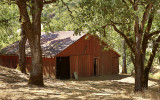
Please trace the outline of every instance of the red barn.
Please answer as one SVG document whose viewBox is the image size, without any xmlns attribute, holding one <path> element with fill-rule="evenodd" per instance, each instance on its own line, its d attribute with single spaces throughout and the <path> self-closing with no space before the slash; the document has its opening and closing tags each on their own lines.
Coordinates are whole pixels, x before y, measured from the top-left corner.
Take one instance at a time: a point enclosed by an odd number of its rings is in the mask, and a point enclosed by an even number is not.
<svg viewBox="0 0 160 100">
<path fill-rule="evenodd" d="M 58 32 L 47 34 L 42 35 L 41 40 L 41 44 L 43 57 L 44 75 L 56 77 L 58 79 L 66 79 L 73 78 L 75 73 L 80 77 L 85 77 L 96 76 L 106 74 L 118 74 L 119 72 L 119 59 L 120 55 L 116 52 L 110 49 L 111 50 L 104 50 L 104 46 L 105 47 L 109 46 L 106 43 L 102 42 L 97 38 L 99 37 L 83 34 L 76 36 L 72 35 L 75 33 L 72 31 L 61 31 L 59 32 Z M 18 42 L 16 42 L 1 50 L 0 61 L 0 65 L 8 67 L 16 68 L 16 66 L 18 63 Z M 28 42 L 27 44 L 26 42 L 26 53 L 27 55 L 26 60 L 27 68 L 30 69 L 31 63 L 30 51 Z"/>
</svg>

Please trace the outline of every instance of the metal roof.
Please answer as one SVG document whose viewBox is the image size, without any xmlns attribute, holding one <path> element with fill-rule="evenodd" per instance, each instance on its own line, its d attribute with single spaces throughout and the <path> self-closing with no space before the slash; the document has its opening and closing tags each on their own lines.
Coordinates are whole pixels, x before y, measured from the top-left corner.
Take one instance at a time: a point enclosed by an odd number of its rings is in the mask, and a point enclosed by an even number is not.
<svg viewBox="0 0 160 100">
<path fill-rule="evenodd" d="M 86 34 L 82 33 L 81 35 L 74 35 L 74 31 L 60 31 L 58 32 L 45 34 L 43 31 L 41 38 L 41 41 L 42 55 L 48 57 L 53 57 L 59 53 L 72 44 Z M 4 48 L 0 51 L 0 54 L 7 54 L 9 55 L 18 54 L 18 49 L 19 41 L 16 42 Z M 28 56 L 32 55 L 31 54 L 28 41 L 27 40 L 26 47 L 26 55 Z"/>
</svg>

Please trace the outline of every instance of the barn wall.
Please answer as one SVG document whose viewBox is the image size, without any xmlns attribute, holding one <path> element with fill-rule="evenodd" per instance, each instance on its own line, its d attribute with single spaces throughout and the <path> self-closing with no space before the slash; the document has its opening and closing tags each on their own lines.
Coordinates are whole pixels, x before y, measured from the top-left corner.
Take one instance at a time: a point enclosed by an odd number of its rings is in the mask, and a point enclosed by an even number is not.
<svg viewBox="0 0 160 100">
<path fill-rule="evenodd" d="M 56 73 L 55 69 L 56 65 L 56 61 L 55 58 L 47 58 L 43 57 L 43 74 L 46 76 L 55 77 L 55 71 Z M 18 60 L 18 56 L 13 55 L 15 56 L 4 55 L 0 55 L 0 65 L 6 67 L 15 69 L 16 67 L 17 69 Z M 31 69 L 31 63 L 32 65 L 31 57 L 26 57 L 26 63 L 27 71 L 29 72 Z"/>
<path fill-rule="evenodd" d="M 117 72 L 119 68 L 118 64 L 118 60 L 117 59 L 113 60 L 111 59 L 117 57 L 118 59 L 119 55 L 116 52 L 112 50 L 104 51 L 103 47 L 100 43 L 99 39 L 93 36 L 89 36 L 86 40 L 84 35 L 82 38 L 81 38 L 70 46 L 63 51 L 56 56 L 58 56 L 62 57 L 63 56 L 70 56 L 70 60 L 71 68 L 72 72 L 71 70 L 71 77 L 73 77 L 73 72 L 73 71 L 78 70 L 79 71 L 77 71 L 80 77 L 93 76 L 94 72 L 94 58 L 98 58 L 99 60 L 99 66 L 97 71 L 98 75 L 109 74 L 115 74 L 119 73 Z M 87 67 L 88 68 L 84 68 L 83 65 L 87 60 L 88 59 L 83 58 L 85 55 L 90 55 L 90 61 L 88 60 L 89 65 L 85 67 Z M 78 69 L 72 66 L 76 66 L 77 61 L 75 60 L 78 59 Z M 86 70 L 90 71 L 88 72 L 90 73 L 86 75 L 85 69 Z M 80 59 L 81 57 L 84 59 Z M 83 69 L 83 73 L 82 71 Z M 114 63 L 116 64 L 113 64 Z M 82 67 L 79 67 L 80 66 Z"/>
<path fill-rule="evenodd" d="M 70 76 L 73 77 L 73 72 L 78 72 L 78 76 L 81 77 L 86 77 L 93 76 L 94 74 L 94 59 L 97 58 L 98 58 L 98 66 L 97 71 L 98 75 L 109 74 L 118 74 L 119 68 L 119 64 L 118 59 L 119 55 L 115 52 L 113 50 L 105 51 L 104 52 L 103 47 L 100 43 L 99 39 L 94 37 L 95 36 L 89 36 L 86 40 L 85 38 L 87 37 L 83 36 L 77 41 L 53 58 L 47 58 L 43 57 L 44 75 L 48 76 L 55 77 L 56 73 L 56 57 L 70 56 Z M 16 66 L 18 63 L 18 56 L 2 56 L 1 54 L 0 59 L 0 63 L 3 67 L 4 66 L 12 68 L 16 68 Z M 26 65 L 28 70 L 30 70 L 31 62 L 31 57 L 26 57 Z"/>
<path fill-rule="evenodd" d="M 118 74 L 119 72 L 119 58 L 117 57 L 114 58 L 113 56 L 112 61 L 112 74 Z"/>
<path fill-rule="evenodd" d="M 11 56 L 7 55 L 9 56 L 0 55 L 0 65 L 6 67 L 10 68 L 14 68 L 14 70 L 17 66 L 18 60 L 18 56 Z"/>
<path fill-rule="evenodd" d="M 111 55 L 111 51 L 104 51 L 106 52 L 102 52 L 102 69 L 103 69 L 102 73 L 105 74 L 111 74 L 112 72 L 112 68 L 111 70 L 112 66 L 112 60 L 110 59 L 112 59 Z"/>
<path fill-rule="evenodd" d="M 57 55 L 55 56 L 70 56 L 85 55 L 92 55 L 99 56 L 101 53 L 101 45 L 99 45 L 100 40 L 99 42 L 98 38 L 96 38 L 92 36 L 91 36 L 87 38 L 85 37 L 87 36 L 84 36 L 82 37 L 77 41 L 67 48 L 61 52 Z"/>
<path fill-rule="evenodd" d="M 73 75 L 74 72 L 77 72 L 79 78 L 80 77 L 87 77 L 91 76 L 91 70 L 90 66 L 91 68 L 90 63 L 90 55 L 84 55 L 82 56 L 70 56 L 70 77 L 73 78 L 74 78 Z"/>
<path fill-rule="evenodd" d="M 56 73 L 56 58 L 47 58 L 43 57 L 42 60 L 43 58 L 43 75 L 51 77 L 55 77 Z M 30 69 L 31 67 L 32 62 L 31 57 L 26 57 L 26 65 L 28 72 L 32 69 Z"/>
</svg>

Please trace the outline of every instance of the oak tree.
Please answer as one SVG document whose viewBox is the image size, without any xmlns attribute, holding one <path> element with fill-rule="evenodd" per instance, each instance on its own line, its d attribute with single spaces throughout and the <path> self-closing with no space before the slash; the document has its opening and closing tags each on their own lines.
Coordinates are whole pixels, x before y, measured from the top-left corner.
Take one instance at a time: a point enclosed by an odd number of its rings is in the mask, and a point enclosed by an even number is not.
<svg viewBox="0 0 160 100">
<path fill-rule="evenodd" d="M 56 2 L 56 0 L 49 0 L 51 1 L 45 0 L 16 0 L 16 3 L 19 9 L 19 11 L 21 18 L 21 23 L 23 30 L 24 28 L 25 35 L 27 38 L 30 46 L 31 52 L 32 61 L 32 65 L 30 73 L 30 77 L 28 83 L 30 84 L 42 86 L 44 85 L 43 80 L 43 69 L 42 56 L 42 52 L 40 44 L 41 30 L 41 16 L 44 4 L 47 4 Z"/>
<path fill-rule="evenodd" d="M 108 27 L 112 28 L 115 31 L 121 36 L 123 37 L 131 51 L 132 51 L 135 70 L 135 91 L 141 91 L 145 88 L 148 88 L 148 75 L 152 65 L 160 40 L 160 17 L 158 13 L 157 12 L 160 8 L 160 1 L 158 0 L 80 0 L 79 5 L 77 5 L 78 10 L 73 10 L 74 13 L 75 11 L 75 15 L 74 15 L 77 20 L 76 22 L 78 23 L 79 27 L 77 30 L 87 30 L 88 32 L 93 34 L 93 33 L 105 36 L 105 34 L 109 33 L 109 29 L 108 31 L 107 29 L 104 35 L 104 30 Z M 150 56 L 148 60 L 146 57 L 146 52 L 149 52 Z"/>
</svg>

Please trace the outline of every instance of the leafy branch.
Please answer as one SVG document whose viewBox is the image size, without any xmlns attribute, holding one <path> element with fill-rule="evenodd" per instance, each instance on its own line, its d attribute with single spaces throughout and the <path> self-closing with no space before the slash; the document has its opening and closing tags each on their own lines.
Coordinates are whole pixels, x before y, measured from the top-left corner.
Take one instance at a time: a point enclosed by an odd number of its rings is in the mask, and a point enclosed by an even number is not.
<svg viewBox="0 0 160 100">
<path fill-rule="evenodd" d="M 67 3 L 66 3 L 62 0 L 61 0 L 62 4 L 67 7 L 67 9 L 70 13 L 70 15 L 72 18 L 73 21 L 74 15 L 73 17 L 72 12 L 69 7 Z"/>
<path fill-rule="evenodd" d="M 15 16 L 17 17 L 12 17 L 8 19 L 4 19 L 0 20 L 0 23 L 7 23 L 11 20 L 19 17 L 20 16 Z"/>
</svg>

